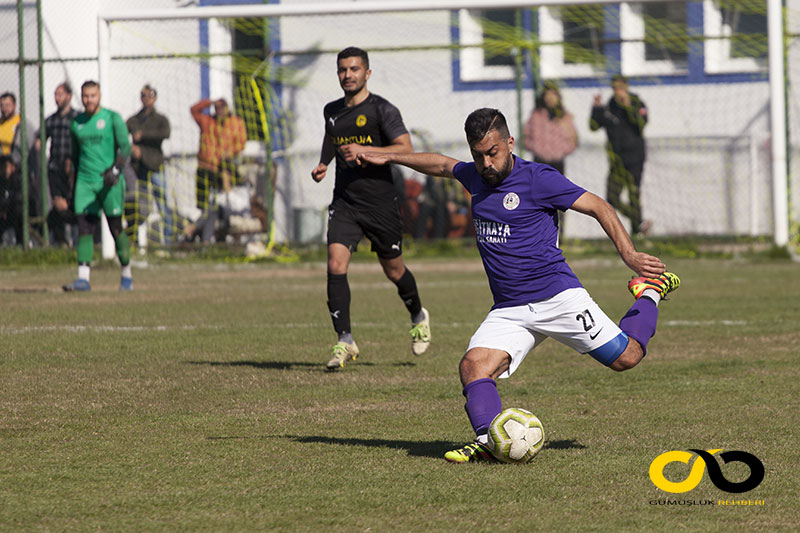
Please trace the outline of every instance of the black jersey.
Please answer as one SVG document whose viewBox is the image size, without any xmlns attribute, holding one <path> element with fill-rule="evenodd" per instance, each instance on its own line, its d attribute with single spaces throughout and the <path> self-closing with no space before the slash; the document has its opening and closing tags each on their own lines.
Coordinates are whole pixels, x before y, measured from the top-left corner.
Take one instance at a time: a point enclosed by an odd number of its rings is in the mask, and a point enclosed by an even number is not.
<svg viewBox="0 0 800 533">
<path fill-rule="evenodd" d="M 390 203 L 396 198 L 396 190 L 392 182 L 391 170 L 389 166 L 372 166 L 360 167 L 354 162 L 345 161 L 338 148 L 343 145 L 355 143 L 366 146 L 387 146 L 398 137 L 408 133 L 398 109 L 384 98 L 370 93 L 364 101 L 354 107 L 346 107 L 344 98 L 329 103 L 324 107 L 325 128 L 326 134 L 336 149 L 336 176 L 333 199 L 342 198 L 354 206 L 369 208 Z"/>
</svg>

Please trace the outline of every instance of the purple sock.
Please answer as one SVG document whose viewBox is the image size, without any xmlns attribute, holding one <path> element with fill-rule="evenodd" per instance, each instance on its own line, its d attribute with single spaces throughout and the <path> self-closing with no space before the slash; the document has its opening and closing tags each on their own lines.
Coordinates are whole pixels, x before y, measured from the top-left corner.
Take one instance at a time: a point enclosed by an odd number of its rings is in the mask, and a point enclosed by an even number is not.
<svg viewBox="0 0 800 533">
<path fill-rule="evenodd" d="M 655 333 L 658 315 L 658 307 L 652 300 L 646 297 L 642 297 L 637 300 L 621 320 L 619 326 L 627 335 L 640 343 L 643 349 L 644 354 L 646 354 L 646 347 L 649 340 Z"/>
<path fill-rule="evenodd" d="M 472 382 L 466 385 L 463 390 L 463 393 L 466 398 L 465 408 L 476 435 L 487 434 L 489 426 L 494 417 L 501 412 L 502 408 L 501 400 L 499 395 L 495 381 L 490 378 L 484 378 Z"/>
</svg>

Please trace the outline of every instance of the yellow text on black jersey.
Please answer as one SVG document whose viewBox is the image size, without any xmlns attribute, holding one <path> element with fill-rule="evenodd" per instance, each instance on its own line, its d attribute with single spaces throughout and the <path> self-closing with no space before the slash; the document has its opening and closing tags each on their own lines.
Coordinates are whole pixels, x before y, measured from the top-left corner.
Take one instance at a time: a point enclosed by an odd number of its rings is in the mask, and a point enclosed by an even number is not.
<svg viewBox="0 0 800 533">
<path fill-rule="evenodd" d="M 371 135 L 356 135 L 352 136 L 331 136 L 331 140 L 335 146 L 340 146 L 348 144 L 370 145 L 374 144 L 372 140 Z"/>
</svg>

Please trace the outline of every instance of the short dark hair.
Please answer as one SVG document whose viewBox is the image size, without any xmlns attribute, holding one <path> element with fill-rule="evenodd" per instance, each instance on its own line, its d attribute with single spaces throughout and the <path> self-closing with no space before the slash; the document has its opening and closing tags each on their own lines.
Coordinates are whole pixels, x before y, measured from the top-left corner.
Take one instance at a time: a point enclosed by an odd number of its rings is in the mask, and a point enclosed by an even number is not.
<svg viewBox="0 0 800 533">
<path fill-rule="evenodd" d="M 0 100 L 3 99 L 10 98 L 15 105 L 16 103 L 16 98 L 14 94 L 10 92 L 6 92 L 0 95 Z"/>
<path fill-rule="evenodd" d="M 60 84 L 56 88 L 61 87 L 65 90 L 64 91 L 71 95 L 73 94 L 73 90 L 71 85 L 69 81 L 65 81 Z"/>
<path fill-rule="evenodd" d="M 351 57 L 359 57 L 361 58 L 365 68 L 369 70 L 369 60 L 367 52 L 360 48 L 351 46 L 344 49 L 338 53 L 337 58 L 337 65 L 340 60 Z"/>
<path fill-rule="evenodd" d="M 467 118 L 464 127 L 469 146 L 479 142 L 491 131 L 496 130 L 499 134 L 504 141 L 509 138 L 510 134 L 505 117 L 499 110 L 490 108 L 481 108 L 472 112 Z"/>
<path fill-rule="evenodd" d="M 153 87 L 148 83 L 147 83 L 142 87 L 141 91 L 145 91 L 152 92 L 152 96 L 157 96 L 157 92 L 155 88 Z"/>
<path fill-rule="evenodd" d="M 621 74 L 615 74 L 612 78 L 612 84 L 618 82 L 628 85 L 629 83 L 628 78 Z"/>
<path fill-rule="evenodd" d="M 81 91 L 82 91 L 86 88 L 95 87 L 99 89 L 100 87 L 99 83 L 93 80 L 86 80 L 81 86 Z"/>
</svg>

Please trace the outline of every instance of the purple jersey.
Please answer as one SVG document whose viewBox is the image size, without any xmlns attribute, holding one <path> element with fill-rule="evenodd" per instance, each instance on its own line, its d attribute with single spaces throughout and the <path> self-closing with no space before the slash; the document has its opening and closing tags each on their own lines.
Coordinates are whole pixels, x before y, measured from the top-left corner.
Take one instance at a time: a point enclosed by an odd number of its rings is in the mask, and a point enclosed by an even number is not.
<svg viewBox="0 0 800 533">
<path fill-rule="evenodd" d="M 520 305 L 549 298 L 567 289 L 582 286 L 566 262 L 557 244 L 558 226 L 558 210 L 566 211 L 585 191 L 548 165 L 530 162 L 514 156 L 514 168 L 498 187 L 492 187 L 484 182 L 473 163 L 458 162 L 452 172 L 472 196 L 472 211 L 477 243 L 494 299 L 493 309 Z"/>
</svg>

